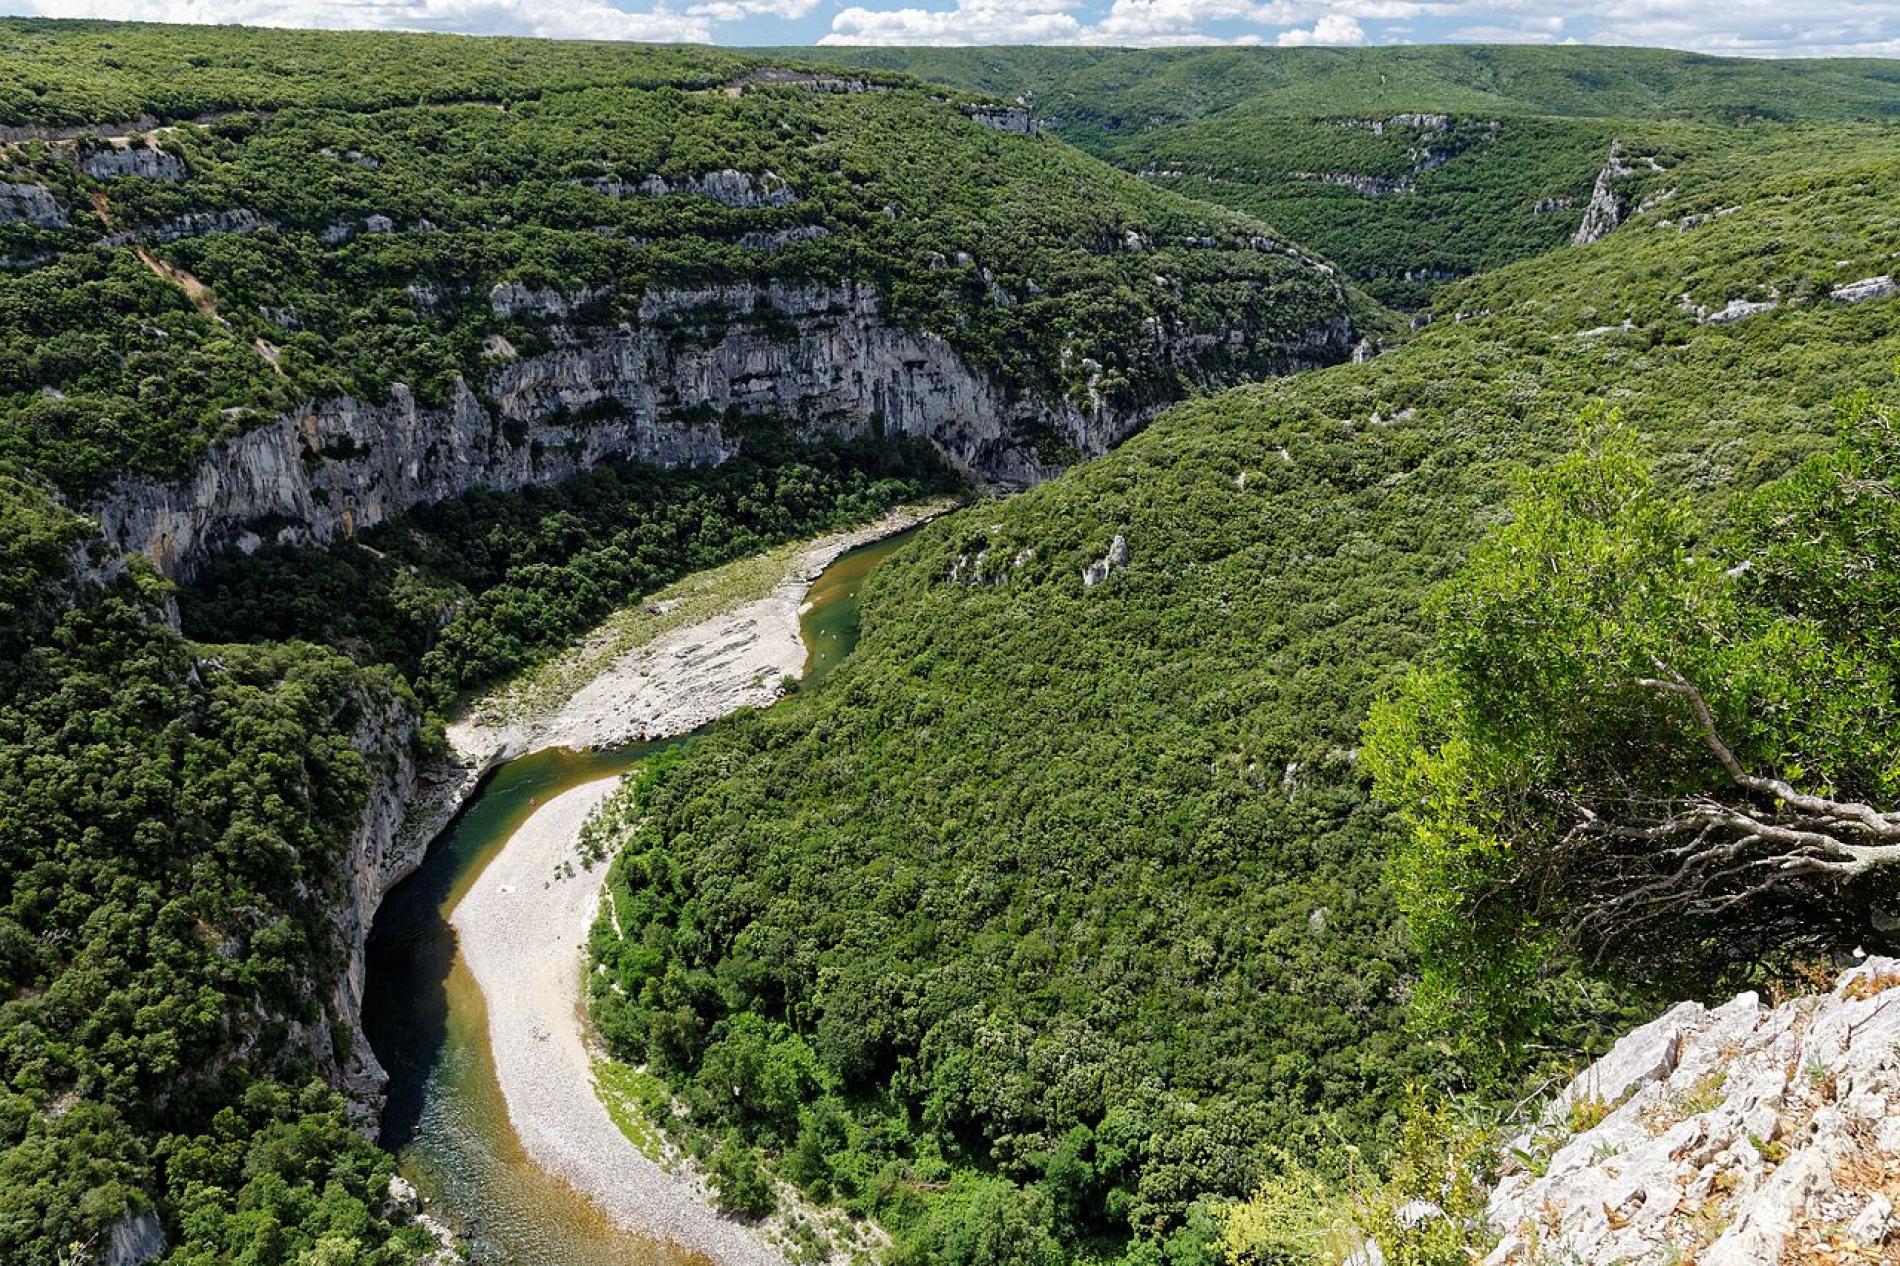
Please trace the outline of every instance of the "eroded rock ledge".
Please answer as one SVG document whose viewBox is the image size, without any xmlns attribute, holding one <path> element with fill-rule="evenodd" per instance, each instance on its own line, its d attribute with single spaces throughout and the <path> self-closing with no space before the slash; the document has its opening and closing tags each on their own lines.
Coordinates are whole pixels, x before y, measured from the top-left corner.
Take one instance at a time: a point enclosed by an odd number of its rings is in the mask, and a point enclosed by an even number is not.
<svg viewBox="0 0 1900 1266">
<path fill-rule="evenodd" d="M 892 319 L 872 285 L 776 282 L 648 291 L 633 322 L 587 325 L 585 296 L 497 294 L 511 308 L 532 305 L 551 346 L 526 358 L 499 344 L 480 383 L 457 380 L 447 405 L 430 408 L 399 386 L 385 404 L 344 397 L 310 404 L 210 448 L 185 482 L 124 479 L 91 506 L 109 544 L 148 556 L 168 575 L 186 579 L 209 555 L 226 548 L 253 549 L 266 538 L 303 543 L 331 541 L 411 508 L 479 489 L 507 490 L 560 480 L 609 460 L 639 460 L 669 465 L 723 462 L 739 448 L 717 419 L 729 414 L 782 418 L 808 436 L 882 433 L 926 438 L 967 473 L 1007 484 L 1035 483 L 1060 469 L 1039 455 L 1050 439 L 1084 456 L 1096 456 L 1140 427 L 1167 401 L 1121 408 L 1094 397 L 1082 402 L 1020 392 L 978 369 L 944 338 Z M 1149 355 L 1187 381 L 1213 382 L 1221 358 L 1265 348 L 1283 373 L 1345 360 L 1354 335 L 1346 316 L 1334 315 L 1288 339 L 1271 339 L 1251 330 L 1156 330 Z"/>
<path fill-rule="evenodd" d="M 1589 1266 L 1652 1266 L 1693 1260 L 1701 1266 L 1766 1266 L 1795 1261 L 1894 1261 L 1900 1245 L 1900 960 L 1872 957 L 1841 977 L 1832 992 L 1768 1007 L 1751 991 L 1713 1009 L 1686 1002 L 1620 1040 L 1609 1054 L 1578 1076 L 1546 1111 L 1541 1124 L 1506 1147 L 1513 1161 L 1489 1199 L 1489 1221 L 1502 1238 L 1486 1266 L 1521 1266 L 1550 1260 Z"/>
</svg>

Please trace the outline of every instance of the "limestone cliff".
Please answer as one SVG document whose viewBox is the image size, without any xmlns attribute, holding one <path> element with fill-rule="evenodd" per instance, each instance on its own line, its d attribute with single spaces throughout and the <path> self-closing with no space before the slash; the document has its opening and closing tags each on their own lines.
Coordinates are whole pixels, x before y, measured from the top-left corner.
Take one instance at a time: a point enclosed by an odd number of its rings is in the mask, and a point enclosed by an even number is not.
<svg viewBox="0 0 1900 1266">
<path fill-rule="evenodd" d="M 415 506 L 478 489 L 503 490 L 559 480 L 603 462 L 627 458 L 665 465 L 715 463 L 734 455 L 740 442 L 720 421 L 739 416 L 776 418 L 807 436 L 885 434 L 925 437 L 954 464 L 979 477 L 1010 484 L 1035 483 L 1058 470 L 1043 452 L 1099 454 L 1143 425 L 1167 400 L 1118 407 L 1092 392 L 1080 401 L 1013 389 L 974 365 L 945 338 L 892 318 L 874 286 L 860 283 L 772 282 L 647 291 L 633 320 L 604 325 L 591 319 L 601 297 L 499 285 L 489 299 L 498 316 L 535 322 L 546 347 L 524 356 L 496 337 L 480 382 L 457 380 L 446 404 L 426 405 L 399 386 L 384 403 L 343 397 L 314 402 L 211 446 L 185 482 L 122 479 L 90 507 L 110 544 L 149 556 L 166 574 L 183 578 L 220 548 L 253 548 L 266 537 L 297 542 L 331 541 Z M 1183 383 L 1220 383 L 1225 364 L 1243 354 L 1285 372 L 1344 360 L 1355 338 L 1347 317 L 1335 314 L 1292 338 L 1266 339 L 1258 331 L 1151 328 L 1143 355 Z"/>
<path fill-rule="evenodd" d="M 1774 1262 L 1893 1262 L 1900 1256 L 1900 994 L 1900 960 L 1873 958 L 1843 975 L 1831 992 L 1770 1007 L 1749 992 L 1713 1009 L 1687 1002 L 1627 1036 L 1564 1089 L 1536 1127 L 1510 1143 L 1507 1170 L 1490 1197 L 1488 1217 L 1500 1239 L 1487 1266 L 1526 1266 L 1545 1261 L 1591 1266 L 1651 1266 L 1693 1260 L 1704 1266 L 1773 1266 Z"/>
<path fill-rule="evenodd" d="M 293 1027 L 293 1039 L 327 1080 L 346 1093 L 358 1126 L 372 1131 L 380 1115 L 387 1076 L 365 1038 L 361 1024 L 368 932 L 385 895 L 420 866 L 428 849 L 478 783 L 486 767 L 459 764 L 449 758 L 419 759 L 417 741 L 422 718 L 414 709 L 391 694 L 368 692 L 353 702 L 360 715 L 350 741 L 368 762 L 372 775 L 369 793 L 347 846 L 340 892 L 327 911 L 335 943 L 344 953 L 344 970 L 328 982 L 322 1021 Z"/>
</svg>

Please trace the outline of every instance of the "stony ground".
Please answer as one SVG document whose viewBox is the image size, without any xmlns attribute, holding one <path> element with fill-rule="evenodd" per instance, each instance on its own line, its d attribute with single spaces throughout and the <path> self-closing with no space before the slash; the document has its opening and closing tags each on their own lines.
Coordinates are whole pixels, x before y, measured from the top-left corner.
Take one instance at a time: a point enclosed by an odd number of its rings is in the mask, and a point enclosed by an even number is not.
<svg viewBox="0 0 1900 1266">
<path fill-rule="evenodd" d="M 482 990 L 498 1078 L 514 1130 L 532 1159 L 595 1201 L 618 1224 L 732 1266 L 779 1266 L 787 1259 L 771 1232 L 723 1217 L 711 1207 L 703 1180 L 689 1166 L 661 1164 L 626 1137 L 595 1091 L 594 1053 L 587 1045 L 581 983 L 585 940 L 599 908 L 606 864 L 585 865 L 576 849 L 583 822 L 621 781 L 612 777 L 572 788 L 539 807 L 517 830 L 450 915 L 462 954 Z M 805 659 L 798 614 L 811 583 L 839 554 L 943 512 L 947 504 L 897 510 L 875 524 L 792 546 L 744 564 L 733 583 L 705 589 L 690 579 L 660 599 L 683 604 L 605 629 L 530 686 L 522 683 L 476 709 L 449 733 L 455 749 L 479 763 L 551 746 L 605 746 L 684 733 L 742 706 L 763 706 L 778 698 L 784 676 L 801 673 Z"/>
<path fill-rule="evenodd" d="M 569 652 L 477 703 L 448 730 L 453 748 L 471 758 L 510 758 L 546 747 L 603 748 L 686 733 L 743 707 L 765 707 L 779 697 L 785 677 L 801 674 L 806 656 L 799 625 L 800 607 L 813 579 L 842 553 L 943 513 L 952 502 L 896 509 L 873 524 L 784 547 L 681 582 L 611 620 Z"/>
<path fill-rule="evenodd" d="M 1512 1141 L 1505 1175 L 1491 1195 L 1488 1218 L 1503 1237 L 1486 1266 L 1655 1266 L 1693 1262 L 1700 1266 L 1849 1266 L 1900 1260 L 1900 959 L 1870 958 L 1842 976 L 1831 992 L 1770 1007 L 1751 991 L 1713 1009 L 1687 1002 L 1623 1038 L 1608 1055 L 1578 1076 L 1543 1115 L 1541 1126 Z"/>
</svg>

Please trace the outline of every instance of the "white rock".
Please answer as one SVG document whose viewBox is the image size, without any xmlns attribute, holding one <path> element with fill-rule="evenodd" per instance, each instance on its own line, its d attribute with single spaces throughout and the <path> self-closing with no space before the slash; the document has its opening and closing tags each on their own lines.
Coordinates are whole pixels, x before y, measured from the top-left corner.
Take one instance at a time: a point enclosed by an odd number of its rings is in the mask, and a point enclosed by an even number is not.
<svg viewBox="0 0 1900 1266">
<path fill-rule="evenodd" d="M 1831 292 L 1832 298 L 1843 303 L 1853 304 L 1887 297 L 1895 293 L 1896 285 L 1891 275 L 1880 275 L 1834 287 Z"/>
<path fill-rule="evenodd" d="M 1894 1205 L 1885 1195 L 1877 1193 L 1870 1197 L 1860 1213 L 1852 1220 L 1847 1229 L 1848 1236 L 1862 1245 L 1874 1246 L 1885 1243 L 1893 1228 Z"/>
<path fill-rule="evenodd" d="M 1687 1002 L 1623 1038 L 1605 1058 L 1579 1075 L 1543 1115 L 1543 1135 L 1565 1126 L 1572 1103 L 1593 1099 L 1611 1107 L 1598 1123 L 1562 1140 L 1535 1171 L 1523 1168 L 1499 1181 L 1488 1200 L 1487 1219 L 1500 1238 L 1490 1266 L 1528 1266 L 1534 1252 L 1579 1266 L 1654 1266 L 1693 1259 L 1700 1266 L 1759 1266 L 1820 1245 L 1847 1222 L 1863 1243 L 1880 1243 L 1895 1230 L 1892 1205 L 1870 1202 L 1865 1193 L 1900 1181 L 1900 966 L 1900 961 L 1873 958 L 1842 976 L 1833 992 L 1768 1009 L 1751 993 L 1711 1010 Z M 1511 1141 L 1514 1150 L 1550 1150 L 1536 1130 Z"/>
</svg>

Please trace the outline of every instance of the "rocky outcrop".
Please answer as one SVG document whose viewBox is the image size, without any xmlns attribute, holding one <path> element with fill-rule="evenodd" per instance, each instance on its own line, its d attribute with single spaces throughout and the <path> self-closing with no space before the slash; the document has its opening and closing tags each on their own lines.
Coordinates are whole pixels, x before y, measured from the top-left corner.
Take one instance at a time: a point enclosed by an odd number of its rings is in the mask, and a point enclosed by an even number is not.
<svg viewBox="0 0 1900 1266">
<path fill-rule="evenodd" d="M 1734 297 L 1722 308 L 1711 311 L 1698 311 L 1697 320 L 1699 324 L 1716 325 L 1733 323 L 1774 310 L 1781 305 L 1775 300 L 1749 301 Z"/>
<path fill-rule="evenodd" d="M 256 212 L 245 207 L 225 210 L 187 213 L 145 228 L 116 232 L 100 240 L 98 244 L 103 247 L 121 246 L 134 242 L 157 244 L 216 233 L 253 234 L 271 225 Z"/>
<path fill-rule="evenodd" d="M 410 707 L 387 694 L 358 699 L 360 719 L 350 741 L 368 760 L 374 778 L 349 844 L 345 864 L 345 891 L 329 912 L 333 935 L 346 954 L 344 972 L 331 983 L 327 1024 L 302 1027 L 296 1035 L 318 1069 L 346 1094 L 358 1127 L 373 1131 L 380 1116 L 387 1076 L 369 1045 L 360 1025 L 368 934 L 385 894 L 420 866 L 429 847 L 487 771 L 487 764 L 462 764 L 446 757 L 420 763 L 415 745 L 422 718 Z M 333 1041 L 330 1025 L 340 1029 L 344 1042 Z"/>
<path fill-rule="evenodd" d="M 1033 136 L 1039 133 L 1040 127 L 1029 108 L 1024 106 L 979 106 L 966 109 L 965 113 L 975 122 L 992 130 L 1022 136 Z"/>
<path fill-rule="evenodd" d="M 171 181 L 183 180 L 187 174 L 186 166 L 180 158 L 166 151 L 146 146 L 126 146 L 99 150 L 84 157 L 81 164 L 86 174 L 96 179 L 106 180 L 127 177 Z"/>
<path fill-rule="evenodd" d="M 1452 115 L 1441 113 L 1401 113 L 1384 118 L 1346 118 L 1336 121 L 1339 127 L 1368 130 L 1377 136 L 1389 129 L 1395 129 L 1420 132 L 1441 133 L 1449 131 L 1453 122 Z M 1496 131 L 1497 124 L 1493 122 L 1487 126 Z"/>
<path fill-rule="evenodd" d="M 782 206 L 797 201 L 798 195 L 783 178 L 768 170 L 756 177 L 733 169 L 720 169 L 702 174 L 669 179 L 651 173 L 636 181 L 626 181 L 613 175 L 573 181 L 577 185 L 613 198 L 658 197 L 673 194 L 697 194 L 728 207 L 749 208 Z"/>
<path fill-rule="evenodd" d="M 775 231 L 752 231 L 742 234 L 738 240 L 741 247 L 766 253 L 773 253 L 795 245 L 820 240 L 830 235 L 830 229 L 820 224 L 808 224 Z"/>
<path fill-rule="evenodd" d="M 630 459 L 665 465 L 719 463 L 737 452 L 739 442 L 718 420 L 727 414 L 774 417 L 805 436 L 889 434 L 925 438 L 965 471 L 1001 482 L 1027 485 L 1056 472 L 1025 436 L 1052 436 L 1084 456 L 1099 454 L 1144 424 L 1166 401 L 1118 407 L 1088 395 L 1080 402 L 1013 390 L 971 365 L 947 339 L 891 320 L 869 284 L 774 283 L 647 291 L 630 320 L 606 326 L 574 322 L 605 293 L 574 295 L 505 285 L 490 295 L 495 312 L 538 323 L 553 346 L 538 354 L 492 363 L 477 384 L 456 380 L 446 402 L 424 403 L 399 386 L 381 403 L 346 397 L 312 403 L 210 447 L 189 479 L 176 483 L 140 478 L 120 481 L 91 507 L 109 544 L 148 556 L 168 575 L 187 578 L 213 551 L 255 547 L 263 541 L 322 542 L 343 537 L 412 507 L 479 489 L 506 490 L 563 479 L 606 461 Z M 1245 330 L 1182 330 L 1161 322 L 1151 328 L 1149 355 L 1192 381 L 1205 380 L 1218 358 L 1267 353 L 1281 371 L 1334 363 L 1348 356 L 1354 335 L 1345 315 L 1336 315 L 1289 339 L 1265 340 Z"/>
<path fill-rule="evenodd" d="M 1662 174 L 1667 169 L 1653 156 L 1629 156 L 1623 151 L 1620 140 L 1612 140 L 1606 163 L 1599 171 L 1581 223 L 1573 238 L 1574 244 L 1587 245 L 1600 240 L 1618 227 L 1625 217 L 1626 202 L 1622 190 L 1623 183 L 1640 169 Z"/>
<path fill-rule="evenodd" d="M 1334 185 L 1346 188 L 1367 197 L 1381 197 L 1416 193 L 1416 182 L 1411 177 L 1387 177 L 1340 171 L 1317 172 L 1303 171 L 1291 173 L 1291 177 L 1296 180 Z"/>
<path fill-rule="evenodd" d="M 0 224 L 24 223 L 40 227 L 54 228 L 65 227 L 68 222 L 67 216 L 50 191 L 42 185 L 30 183 L 0 183 Z"/>
<path fill-rule="evenodd" d="M 1532 1129 L 1506 1146 L 1507 1170 L 1489 1199 L 1488 1220 L 1501 1238 L 1486 1266 L 1562 1261 L 1585 1266 L 1652 1266 L 1692 1260 L 1703 1266 L 1773 1266 L 1781 1261 L 1893 1261 L 1900 1256 L 1900 1228 L 1893 1211 L 1900 1189 L 1900 960 L 1873 958 L 1844 974 L 1831 992 L 1769 1008 L 1749 992 L 1713 1009 L 1687 1002 L 1630 1034 L 1565 1088 Z"/>
<path fill-rule="evenodd" d="M 1104 556 L 1084 569 L 1082 575 L 1084 588 L 1091 588 L 1107 580 L 1116 567 L 1126 568 L 1130 555 L 1125 536 L 1118 532 L 1113 538 Z"/>
<path fill-rule="evenodd" d="M 1621 222 L 1622 206 L 1615 189 L 1617 163 L 1613 153 L 1612 162 L 1599 171 L 1581 222 L 1572 240 L 1576 245 L 1587 245 L 1600 240 L 1614 230 Z"/>
<path fill-rule="evenodd" d="M 1831 291 L 1831 298 L 1843 303 L 1852 304 L 1889 297 L 1896 292 L 1896 284 L 1890 275 L 1881 275 L 1834 287 Z"/>
<path fill-rule="evenodd" d="M 164 1255 L 168 1246 L 162 1223 L 156 1212 L 148 1211 L 137 1215 L 129 1213 L 110 1228 L 108 1242 L 103 1259 L 103 1266 L 140 1266 Z"/>
</svg>

